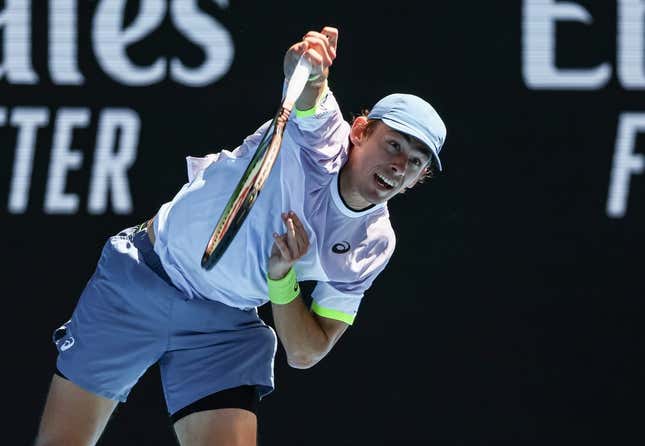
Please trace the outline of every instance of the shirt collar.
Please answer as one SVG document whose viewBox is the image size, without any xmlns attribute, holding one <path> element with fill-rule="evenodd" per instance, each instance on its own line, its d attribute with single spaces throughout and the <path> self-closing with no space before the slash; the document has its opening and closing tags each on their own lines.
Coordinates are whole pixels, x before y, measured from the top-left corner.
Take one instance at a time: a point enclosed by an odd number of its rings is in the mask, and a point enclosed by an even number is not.
<svg viewBox="0 0 645 446">
<path fill-rule="evenodd" d="M 355 218 L 370 214 L 384 207 L 386 203 L 381 203 L 373 205 L 363 210 L 359 211 L 354 210 L 348 207 L 340 195 L 339 190 L 339 172 L 337 172 L 330 182 L 330 190 L 332 197 L 334 203 L 340 212 L 346 216 L 351 218 Z"/>
</svg>

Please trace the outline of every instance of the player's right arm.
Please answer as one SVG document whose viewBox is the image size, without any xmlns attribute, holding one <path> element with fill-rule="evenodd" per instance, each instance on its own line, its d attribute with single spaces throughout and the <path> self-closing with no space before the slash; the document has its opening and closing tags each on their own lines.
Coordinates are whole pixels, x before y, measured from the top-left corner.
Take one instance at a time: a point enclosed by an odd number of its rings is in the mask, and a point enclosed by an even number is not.
<svg viewBox="0 0 645 446">
<path fill-rule="evenodd" d="M 307 82 L 305 88 L 296 103 L 296 109 L 301 111 L 313 109 L 325 91 L 330 67 L 336 57 L 336 53 L 338 38 L 338 29 L 331 27 L 324 27 L 321 32 L 309 31 L 303 38 L 303 40 L 293 45 L 287 50 L 284 60 L 284 69 L 285 77 L 289 78 L 302 54 L 311 62 L 313 68 L 312 73 L 311 80 Z"/>
<path fill-rule="evenodd" d="M 303 53 L 312 63 L 314 76 L 320 76 L 308 82 L 295 107 L 287 126 L 288 137 L 296 144 L 290 145 L 301 151 L 301 155 L 314 162 L 310 165 L 320 167 L 311 173 L 320 173 L 324 175 L 338 170 L 347 146 L 350 126 L 344 119 L 335 97 L 328 87 L 327 82 L 331 64 L 336 56 L 338 37 L 338 29 L 326 27 L 320 32 L 311 31 L 304 35 L 303 40 L 291 46 L 284 56 L 284 69 L 287 79 Z"/>
</svg>

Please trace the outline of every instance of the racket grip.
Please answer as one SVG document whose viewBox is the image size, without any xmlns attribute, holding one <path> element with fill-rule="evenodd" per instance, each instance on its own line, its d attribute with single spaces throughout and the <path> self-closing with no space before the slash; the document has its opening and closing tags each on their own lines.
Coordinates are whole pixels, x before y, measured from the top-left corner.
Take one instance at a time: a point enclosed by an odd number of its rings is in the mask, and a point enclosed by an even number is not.
<svg viewBox="0 0 645 446">
<path fill-rule="evenodd" d="M 301 56 L 288 82 L 284 102 L 285 105 L 292 106 L 296 101 L 304 89 L 312 70 L 312 64 L 303 56 Z"/>
</svg>

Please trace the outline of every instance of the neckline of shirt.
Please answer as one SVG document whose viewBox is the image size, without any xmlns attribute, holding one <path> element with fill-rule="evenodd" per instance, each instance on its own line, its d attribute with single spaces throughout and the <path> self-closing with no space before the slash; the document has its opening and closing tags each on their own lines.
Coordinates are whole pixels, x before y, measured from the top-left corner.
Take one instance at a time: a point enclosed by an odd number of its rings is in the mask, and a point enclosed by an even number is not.
<svg viewBox="0 0 645 446">
<path fill-rule="evenodd" d="M 340 195 L 339 188 L 339 172 L 337 172 L 334 177 L 330 183 L 330 190 L 332 197 L 334 203 L 338 209 L 342 213 L 346 216 L 351 218 L 355 218 L 370 214 L 384 207 L 386 203 L 381 203 L 373 205 L 363 210 L 359 211 L 354 210 L 348 207 Z"/>
</svg>

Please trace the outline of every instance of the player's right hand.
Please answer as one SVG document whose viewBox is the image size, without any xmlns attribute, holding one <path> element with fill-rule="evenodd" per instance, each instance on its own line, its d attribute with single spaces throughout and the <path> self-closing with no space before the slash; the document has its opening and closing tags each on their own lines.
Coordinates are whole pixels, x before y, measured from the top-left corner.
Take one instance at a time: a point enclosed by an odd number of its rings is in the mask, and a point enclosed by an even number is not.
<svg viewBox="0 0 645 446">
<path fill-rule="evenodd" d="M 293 45 L 288 49 L 284 59 L 284 71 L 285 77 L 289 78 L 295 67 L 301 55 L 304 55 L 311 64 L 313 68 L 311 78 L 312 82 L 321 83 L 327 79 L 330 67 L 336 57 L 337 52 L 338 34 L 338 29 L 326 26 L 320 32 L 310 31 L 306 34 L 301 41 Z"/>
</svg>

